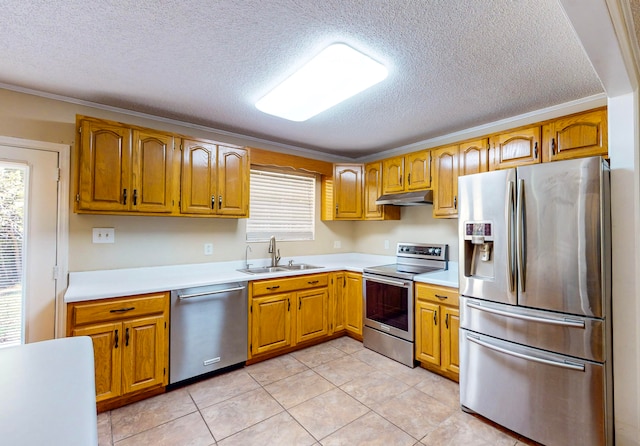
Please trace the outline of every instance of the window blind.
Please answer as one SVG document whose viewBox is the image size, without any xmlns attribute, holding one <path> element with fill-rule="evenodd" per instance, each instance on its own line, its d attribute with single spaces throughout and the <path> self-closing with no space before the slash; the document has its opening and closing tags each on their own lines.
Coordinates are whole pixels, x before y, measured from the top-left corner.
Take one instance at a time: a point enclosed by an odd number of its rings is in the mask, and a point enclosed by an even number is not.
<svg viewBox="0 0 640 446">
<path fill-rule="evenodd" d="M 250 217 L 247 222 L 246 237 L 247 241 L 268 241 L 271 236 L 275 236 L 277 240 L 289 241 L 294 240 L 314 240 L 315 210 L 315 194 L 316 178 L 312 175 L 256 169 L 250 169 Z"/>
</svg>

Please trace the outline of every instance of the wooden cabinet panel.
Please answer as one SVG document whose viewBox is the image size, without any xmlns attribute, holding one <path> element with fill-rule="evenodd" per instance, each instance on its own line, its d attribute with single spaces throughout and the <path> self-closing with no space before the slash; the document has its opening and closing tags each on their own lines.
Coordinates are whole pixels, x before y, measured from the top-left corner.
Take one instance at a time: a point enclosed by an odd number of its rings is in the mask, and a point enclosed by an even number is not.
<svg viewBox="0 0 640 446">
<path fill-rule="evenodd" d="M 459 176 L 461 176 L 489 171 L 488 170 L 488 139 L 479 139 L 481 140 L 472 141 L 460 144 L 458 156 L 459 164 Z"/>
<path fill-rule="evenodd" d="M 210 215 L 215 214 L 217 158 L 217 147 L 213 144 L 188 140 L 183 140 L 182 145 L 181 210 L 182 214 L 199 214 Z"/>
<path fill-rule="evenodd" d="M 133 173 L 131 199 L 131 209 L 142 212 L 163 213 L 171 213 L 173 209 L 174 197 L 173 169 L 174 139 L 172 135 L 134 130 L 133 135 L 134 146 L 133 155 Z"/>
<path fill-rule="evenodd" d="M 426 362 L 436 365 L 440 365 L 440 329 L 438 325 L 440 316 L 439 314 L 440 306 L 432 303 L 421 301 L 416 301 L 416 342 L 415 346 L 416 350 L 416 359 L 422 362 Z"/>
<path fill-rule="evenodd" d="M 256 355 L 284 348 L 292 345 L 291 338 L 291 301 L 293 297 L 291 293 L 285 293 L 272 296 L 253 298 L 251 310 L 252 314 L 251 351 L 252 355 Z"/>
<path fill-rule="evenodd" d="M 249 214 L 249 162 L 247 150 L 218 146 L 218 185 L 217 189 L 218 201 L 218 214 L 222 215 L 231 216 L 247 217 Z"/>
<path fill-rule="evenodd" d="M 109 211 L 125 211 L 129 208 L 131 189 L 131 133 L 130 129 L 97 121 L 87 120 L 82 120 L 80 127 L 80 143 L 77 148 L 78 190 L 75 206 L 76 210 Z"/>
<path fill-rule="evenodd" d="M 439 304 L 443 304 L 456 307 L 459 307 L 459 295 L 457 289 L 442 286 L 420 283 L 416 283 L 416 293 L 419 299 Z"/>
<path fill-rule="evenodd" d="M 327 287 L 329 283 L 329 275 L 325 273 L 321 274 L 316 274 L 277 279 L 266 279 L 259 281 L 254 281 L 252 284 L 252 295 L 255 296 L 270 294 L 281 293 L 291 291 L 296 291 L 321 287 Z"/>
<path fill-rule="evenodd" d="M 458 168 L 458 145 L 435 149 L 432 154 L 434 161 L 434 190 L 433 217 L 457 217 L 457 190 Z"/>
<path fill-rule="evenodd" d="M 444 330 L 442 330 L 441 361 L 442 368 L 454 373 L 459 374 L 459 330 L 460 322 L 458 309 L 442 306 L 441 315 L 441 319 L 444 324 Z"/>
<path fill-rule="evenodd" d="M 335 166 L 334 171 L 334 192 L 335 214 L 335 219 L 361 219 L 363 216 L 363 195 L 362 174 L 363 166 L 360 164 L 340 164 Z"/>
<path fill-rule="evenodd" d="M 426 151 L 415 152 L 405 156 L 406 184 L 406 190 L 408 191 L 425 190 L 431 187 L 431 154 L 429 150 L 424 150 Z"/>
<path fill-rule="evenodd" d="M 345 326 L 347 331 L 358 336 L 362 336 L 363 312 L 362 275 L 357 273 L 348 272 L 346 275 L 345 311 Z"/>
<path fill-rule="evenodd" d="M 382 162 L 372 162 L 364 165 L 364 220 L 400 220 L 400 209 L 398 206 L 376 205 L 375 202 L 382 194 Z"/>
<path fill-rule="evenodd" d="M 331 304 L 330 309 L 331 313 L 330 321 L 329 334 L 340 331 L 345 329 L 345 304 L 346 282 L 346 272 L 338 272 L 332 273 L 331 284 Z"/>
<path fill-rule="evenodd" d="M 383 194 L 389 194 L 404 192 L 404 183 L 405 161 L 404 156 L 401 156 L 383 160 Z"/>
<path fill-rule="evenodd" d="M 490 139 L 492 154 L 492 158 L 490 166 L 490 170 L 495 170 L 515 167 L 521 165 L 535 164 L 541 162 L 540 150 L 541 130 L 540 126 L 536 125 L 492 136 Z"/>
<path fill-rule="evenodd" d="M 302 292 L 297 293 L 298 308 L 297 311 L 297 343 L 320 337 L 328 335 L 328 317 L 329 295 L 327 287 L 319 289 Z"/>
<path fill-rule="evenodd" d="M 165 322 L 164 315 L 131 320 L 123 323 L 124 336 L 123 341 L 122 359 L 123 375 L 123 393 L 129 393 L 162 384 L 166 373 L 166 361 L 164 356 Z"/>
<path fill-rule="evenodd" d="M 607 112 L 605 108 L 560 118 L 543 125 L 543 161 L 554 161 L 575 158 L 601 155 L 606 156 L 608 152 L 608 133 Z"/>
<path fill-rule="evenodd" d="M 128 318 L 163 312 L 166 306 L 166 293 L 155 293 L 132 299 L 117 298 L 105 300 L 100 300 L 76 303 L 71 307 L 68 315 L 73 325 L 82 325 L 91 323 L 122 320 L 124 316 Z"/>
</svg>

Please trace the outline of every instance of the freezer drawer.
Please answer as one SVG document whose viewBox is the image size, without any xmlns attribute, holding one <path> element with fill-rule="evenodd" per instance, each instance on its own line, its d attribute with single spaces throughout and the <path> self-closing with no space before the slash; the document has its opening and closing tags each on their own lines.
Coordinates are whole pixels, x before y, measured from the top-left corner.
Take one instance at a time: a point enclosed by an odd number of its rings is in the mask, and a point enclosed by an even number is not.
<svg viewBox="0 0 640 446">
<path fill-rule="evenodd" d="M 550 353 L 471 332 L 461 329 L 460 346 L 460 391 L 461 405 L 509 429 L 548 446 L 578 444 L 583 446 L 612 444 L 612 421 L 606 418 L 606 405 L 610 403 L 610 393 L 605 384 L 605 365 Z"/>
<path fill-rule="evenodd" d="M 590 318 L 532 309 L 469 298 L 464 296 L 460 298 L 461 327 L 476 332 L 557 353 L 598 362 L 604 362 L 606 358 L 605 340 L 606 321 L 602 319 Z"/>
</svg>

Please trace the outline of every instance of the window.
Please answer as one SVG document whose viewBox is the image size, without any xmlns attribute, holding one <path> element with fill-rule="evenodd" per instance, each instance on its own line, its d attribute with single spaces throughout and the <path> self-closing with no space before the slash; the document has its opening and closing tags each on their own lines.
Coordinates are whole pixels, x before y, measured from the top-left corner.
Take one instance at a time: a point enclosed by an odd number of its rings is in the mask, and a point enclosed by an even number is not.
<svg viewBox="0 0 640 446">
<path fill-rule="evenodd" d="M 316 179 L 314 175 L 262 169 L 250 169 L 250 217 L 247 222 L 247 242 L 268 241 L 271 236 L 275 236 L 277 240 L 314 240 L 315 210 L 315 191 Z"/>
</svg>

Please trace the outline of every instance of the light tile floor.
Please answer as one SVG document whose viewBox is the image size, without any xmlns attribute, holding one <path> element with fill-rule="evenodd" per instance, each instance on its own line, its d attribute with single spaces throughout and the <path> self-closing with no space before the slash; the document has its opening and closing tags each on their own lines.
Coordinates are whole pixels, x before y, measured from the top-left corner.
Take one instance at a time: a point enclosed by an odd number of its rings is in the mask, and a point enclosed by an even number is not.
<svg viewBox="0 0 640 446">
<path fill-rule="evenodd" d="M 414 445 L 517 446 L 536 444 L 460 411 L 458 384 L 420 368 L 411 369 L 363 347 L 361 343 L 346 336 L 319 345 L 229 372 L 102 414 L 98 416 L 99 444 L 119 446 L 132 445 L 174 446 L 283 445 Z"/>
</svg>

